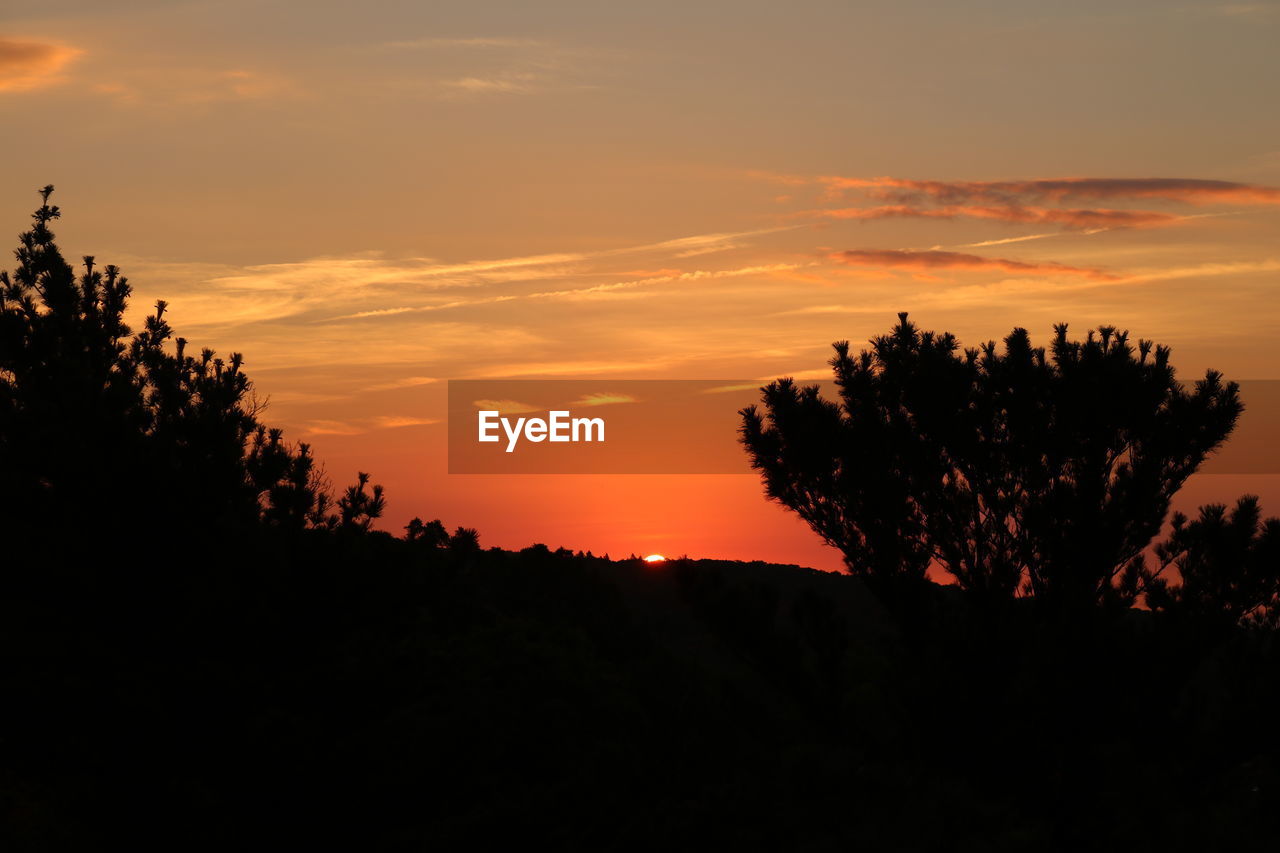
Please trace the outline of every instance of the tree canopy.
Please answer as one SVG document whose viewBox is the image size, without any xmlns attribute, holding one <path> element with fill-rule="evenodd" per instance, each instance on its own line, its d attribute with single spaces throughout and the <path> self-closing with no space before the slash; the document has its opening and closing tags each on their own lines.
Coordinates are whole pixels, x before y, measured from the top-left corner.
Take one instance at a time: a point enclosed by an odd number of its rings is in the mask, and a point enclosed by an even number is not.
<svg viewBox="0 0 1280 853">
<path fill-rule="evenodd" d="M 49 201 L 54 187 L 46 186 L 30 229 L 20 236 L 14 273 L 0 272 L 0 514 L 9 524 L 109 525 L 128 515 L 176 525 L 197 522 L 205 526 L 259 524 L 297 528 L 308 526 L 367 529 L 385 506 L 380 486 L 366 493 L 367 474 L 334 507 L 322 472 L 306 443 L 287 444 L 281 431 L 259 422 L 263 404 L 255 395 L 240 352 L 224 358 L 207 348 L 193 356 L 185 338 L 176 337 L 165 316 L 167 303 L 159 301 L 136 334 L 124 320 L 132 287 L 115 265 L 100 267 L 87 255 L 78 276 L 62 255 L 50 226 L 61 214 Z"/>
<path fill-rule="evenodd" d="M 871 577 L 922 576 L 932 563 L 943 568 L 966 590 L 989 599 L 1031 595 L 1072 608 L 1103 602 L 1132 604 L 1155 574 L 1142 557 L 1168 515 L 1171 498 L 1207 456 L 1228 437 L 1242 411 L 1237 385 L 1211 370 L 1189 387 L 1178 380 L 1167 348 L 1105 326 L 1076 340 L 1061 323 L 1048 349 L 1034 347 L 1026 329 L 1016 328 L 1002 341 L 964 350 L 953 335 L 920 330 L 902 313 L 896 326 L 855 356 L 847 342 L 836 342 L 832 364 L 838 400 L 825 400 L 817 386 L 801 387 L 785 378 L 762 388 L 762 406 L 742 409 L 741 439 L 771 498 L 800 514 L 827 542 L 841 550 L 851 571 Z"/>
</svg>

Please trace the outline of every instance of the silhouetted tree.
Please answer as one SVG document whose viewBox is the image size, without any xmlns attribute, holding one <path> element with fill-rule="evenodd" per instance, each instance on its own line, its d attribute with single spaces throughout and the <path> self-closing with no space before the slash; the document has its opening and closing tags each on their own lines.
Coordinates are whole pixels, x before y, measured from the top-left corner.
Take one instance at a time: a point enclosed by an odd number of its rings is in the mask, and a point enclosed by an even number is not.
<svg viewBox="0 0 1280 853">
<path fill-rule="evenodd" d="M 1237 386 L 1211 370 L 1189 390 L 1176 380 L 1167 349 L 1141 340 L 1135 350 L 1126 333 L 1104 326 L 1081 341 L 1069 339 L 1066 324 L 1059 325 L 1050 351 L 1033 347 L 1025 329 L 1014 329 L 999 349 L 994 342 L 962 351 L 953 335 L 920 331 L 900 313 L 898 326 L 855 357 L 841 341 L 832 362 L 840 401 L 822 399 L 817 386 L 799 387 L 785 378 L 762 388 L 763 413 L 754 406 L 742 410 L 741 438 L 771 497 L 800 514 L 826 541 L 841 550 L 851 571 L 870 576 L 920 576 L 934 560 L 973 593 L 998 598 L 1027 593 L 1074 607 L 1101 601 L 1132 602 L 1135 584 L 1119 582 L 1161 528 L 1173 493 L 1232 429 L 1241 410 Z"/>
<path fill-rule="evenodd" d="M 461 553 L 470 553 L 480 551 L 479 536 L 477 529 L 458 526 L 448 540 L 448 546 L 451 550 Z"/>
<path fill-rule="evenodd" d="M 1171 536 L 1156 548 L 1156 568 L 1144 571 L 1137 581 L 1151 609 L 1227 625 L 1239 622 L 1275 627 L 1280 611 L 1280 518 L 1263 519 L 1257 497 L 1244 495 L 1230 511 L 1221 503 L 1201 507 L 1198 519 L 1189 522 L 1181 512 L 1173 515 Z M 1170 566 L 1176 568 L 1181 583 L 1172 586 L 1163 574 Z"/>
<path fill-rule="evenodd" d="M 302 442 L 291 448 L 282 441 L 282 430 L 257 426 L 249 450 L 248 463 L 251 476 L 257 483 L 269 484 L 264 495 L 263 517 L 268 523 L 295 529 L 307 526 L 322 527 L 329 526 L 329 511 L 332 501 L 322 469 L 315 463 L 309 444 Z"/>
<path fill-rule="evenodd" d="M 371 492 L 366 490 L 371 476 L 365 472 L 359 472 L 356 484 L 349 486 L 338 502 L 339 508 L 339 524 L 342 530 L 350 530 L 367 531 L 375 520 L 381 516 L 385 508 L 385 500 L 382 485 L 374 485 Z"/>
<path fill-rule="evenodd" d="M 447 531 L 442 522 L 438 519 L 425 523 L 418 517 L 414 517 L 405 528 L 407 540 L 421 543 L 429 547 L 442 548 L 448 544 L 449 536 Z"/>
<path fill-rule="evenodd" d="M 423 531 L 422 540 L 432 547 L 442 548 L 447 546 L 449 541 L 449 534 L 441 520 L 435 519 L 425 525 Z"/>
<path fill-rule="evenodd" d="M 114 265 L 99 269 L 89 255 L 78 279 L 56 245 L 50 224 L 61 212 L 48 202 L 54 187 L 46 186 L 31 229 L 21 236 L 14 273 L 0 272 L 0 520 L 16 527 L 30 521 L 109 524 L 116 515 L 207 524 L 262 522 L 281 527 L 334 526 L 325 481 L 306 444 L 288 445 L 279 430 L 267 429 L 256 420 L 260 409 L 238 352 L 223 360 L 208 348 L 190 356 L 185 338 L 174 338 L 161 300 L 135 336 L 124 320 L 131 285 Z M 382 510 L 381 488 L 373 494 L 353 506 L 352 522 L 363 529 Z"/>
</svg>

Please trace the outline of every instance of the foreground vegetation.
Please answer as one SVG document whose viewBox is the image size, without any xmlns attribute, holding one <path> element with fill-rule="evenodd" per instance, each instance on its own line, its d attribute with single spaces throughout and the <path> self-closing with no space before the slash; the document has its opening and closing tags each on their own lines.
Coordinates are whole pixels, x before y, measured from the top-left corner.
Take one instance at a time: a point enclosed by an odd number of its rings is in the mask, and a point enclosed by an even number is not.
<svg viewBox="0 0 1280 853">
<path fill-rule="evenodd" d="M 99 849 L 147 838 L 182 848 L 321 841 L 370 849 L 443 843 L 478 845 L 514 838 L 590 849 L 691 844 L 799 849 L 1020 850 L 1124 845 L 1134 849 L 1217 849 L 1270 834 L 1278 780 L 1275 725 L 1280 699 L 1273 638 L 1239 630 L 1210 638 L 1156 613 L 1064 626 L 1045 622 L 1030 599 L 999 612 L 977 611 L 954 589 L 929 584 L 873 594 L 860 579 L 785 566 L 678 561 L 654 567 L 534 548 L 518 553 L 428 547 L 378 534 L 338 538 L 305 532 L 218 543 L 150 539 L 135 556 L 105 559 L 93 543 L 43 545 L 38 558 L 8 563 L 0 617 L 5 676 L 4 826 L 10 849 Z"/>
</svg>

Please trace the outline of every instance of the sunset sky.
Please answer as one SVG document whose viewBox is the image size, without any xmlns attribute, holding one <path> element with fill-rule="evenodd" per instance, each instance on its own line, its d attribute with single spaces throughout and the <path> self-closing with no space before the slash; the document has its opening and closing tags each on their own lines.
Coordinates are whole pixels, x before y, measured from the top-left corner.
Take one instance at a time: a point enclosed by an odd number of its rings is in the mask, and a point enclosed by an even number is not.
<svg viewBox="0 0 1280 853">
<path fill-rule="evenodd" d="M 480 528 L 483 544 L 518 548 L 536 541 L 615 554 L 656 552 L 839 566 L 803 524 L 765 502 L 755 476 L 448 476 L 445 463 L 445 380 L 467 378 L 824 378 L 832 340 L 866 341 L 907 309 L 922 327 L 951 331 L 971 346 L 1025 325 L 1043 343 L 1060 320 L 1080 332 L 1106 322 L 1169 345 L 1184 379 L 1214 367 L 1235 379 L 1280 379 L 1280 50 L 1279 3 L 404 2 L 46 2 L 0 12 L 0 212 L 11 236 L 25 228 L 40 185 L 54 183 L 64 215 L 56 230 L 66 255 L 121 265 L 135 287 L 135 320 L 158 297 L 169 301 L 171 322 L 193 345 L 242 351 L 272 423 L 314 446 L 337 485 L 368 469 L 390 494 L 385 528 L 398 531 L 412 515 Z M 1267 511 L 1280 514 L 1280 476 L 1217 476 L 1192 482 L 1183 505 L 1258 492 Z"/>
</svg>

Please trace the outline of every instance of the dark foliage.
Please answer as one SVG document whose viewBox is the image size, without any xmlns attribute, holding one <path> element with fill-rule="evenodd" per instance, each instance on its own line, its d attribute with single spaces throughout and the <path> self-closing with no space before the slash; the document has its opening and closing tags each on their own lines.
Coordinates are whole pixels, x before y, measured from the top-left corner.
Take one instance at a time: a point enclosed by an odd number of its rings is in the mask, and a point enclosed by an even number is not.
<svg viewBox="0 0 1280 853">
<path fill-rule="evenodd" d="M 1202 507 L 1197 519 L 1190 522 L 1180 513 L 1174 515 L 1172 534 L 1156 550 L 1157 568 L 1144 574 L 1146 599 L 1152 609 L 1202 621 L 1215 621 L 1225 627 L 1240 622 L 1273 629 L 1280 614 L 1277 604 L 1280 588 L 1280 518 L 1263 519 L 1257 497 L 1245 495 L 1230 512 L 1223 504 Z M 1170 566 L 1176 569 L 1178 583 L 1170 584 L 1163 575 Z"/>
<path fill-rule="evenodd" d="M 1118 845 L 1137 849 L 1221 849 L 1268 836 L 1280 786 L 1272 724 L 1280 704 L 1273 647 L 1242 635 L 1191 643 L 1176 621 L 1148 613 L 1051 630 L 1020 607 L 996 619 L 937 586 L 906 602 L 869 594 L 860 579 L 783 566 L 676 561 L 659 568 L 531 548 L 520 554 L 491 550 L 465 554 L 388 537 L 266 531 L 250 536 L 155 541 L 149 562 L 105 554 L 93 543 L 55 545 L 16 559 L 0 581 L 0 645 L 5 675 L 0 723 L 10 735 L 0 770 L 0 819 L 6 850 L 335 846 L 368 849 L 546 844 L 563 849 L 726 847 L 749 849 L 1073 850 Z M 96 581 L 75 569 L 92 560 Z"/>
<path fill-rule="evenodd" d="M 447 545 L 449 536 L 443 523 L 438 519 L 424 524 L 420 517 L 414 517 L 405 528 L 407 541 L 418 542 L 428 547 L 439 548 Z"/>
<path fill-rule="evenodd" d="M 934 561 L 977 597 L 999 600 L 1023 593 L 1074 611 L 1096 603 L 1132 604 L 1146 576 L 1140 558 L 1166 518 L 1171 497 L 1206 456 L 1227 437 L 1241 411 L 1237 386 L 1211 371 L 1188 390 L 1176 380 L 1167 349 L 1142 340 L 1134 347 L 1125 333 L 1106 326 L 1078 341 L 1060 324 L 1050 350 L 1034 348 L 1025 329 L 1015 329 L 1002 343 L 962 351 L 953 335 L 919 331 L 903 314 L 897 327 L 855 357 L 846 342 L 837 343 L 832 361 L 840 401 L 822 399 L 817 386 L 800 388 L 786 378 L 763 388 L 763 409 L 745 408 L 741 437 L 771 497 L 798 513 L 829 543 L 841 550 L 851 571 L 872 578 L 921 576 Z"/>
<path fill-rule="evenodd" d="M 366 495 L 367 474 L 345 494 L 333 514 L 323 475 L 304 442 L 290 447 L 279 432 L 258 422 L 259 405 L 238 352 L 223 360 L 208 348 L 190 356 L 185 338 L 174 338 L 161 300 L 136 335 L 123 320 L 132 288 L 116 266 L 97 267 L 89 255 L 78 278 L 57 247 L 50 225 L 61 213 L 48 203 L 53 187 L 44 187 L 32 228 L 21 236 L 14 273 L 0 272 L 0 517 L 16 527 L 63 524 L 81 535 L 142 522 L 162 525 L 239 528 L 260 523 L 294 529 L 316 526 L 366 530 L 385 505 L 379 486 Z"/>
</svg>

